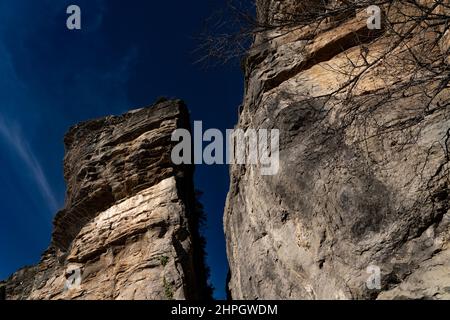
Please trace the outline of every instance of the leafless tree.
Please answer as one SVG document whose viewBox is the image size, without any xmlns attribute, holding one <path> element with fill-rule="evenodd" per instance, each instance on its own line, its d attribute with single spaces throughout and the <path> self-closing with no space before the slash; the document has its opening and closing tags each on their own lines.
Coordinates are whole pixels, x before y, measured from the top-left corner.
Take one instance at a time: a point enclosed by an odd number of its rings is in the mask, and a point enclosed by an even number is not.
<svg viewBox="0 0 450 320">
<path fill-rule="evenodd" d="M 346 79 L 336 90 L 322 98 L 329 100 L 323 111 L 329 111 L 333 100 L 337 99 L 346 105 L 347 109 L 342 120 L 342 127 L 348 126 L 357 119 L 368 121 L 367 116 L 401 98 L 406 100 L 421 96 L 423 110 L 410 119 L 405 119 L 404 128 L 408 128 L 419 122 L 428 115 L 436 111 L 449 108 L 450 104 L 448 92 L 450 80 L 450 0 L 313 0 L 307 1 L 287 0 L 283 3 L 293 3 L 292 10 L 286 10 L 269 14 L 271 0 L 257 0 L 259 13 L 252 1 L 228 0 L 225 9 L 211 18 L 212 23 L 202 37 L 202 44 L 199 49 L 203 54 L 200 61 L 220 61 L 225 63 L 236 58 L 244 58 L 246 69 L 250 69 L 260 62 L 251 53 L 262 51 L 280 39 L 295 35 L 295 41 L 304 43 L 297 53 L 307 56 L 309 47 L 320 34 L 359 19 L 365 22 L 368 17 L 367 8 L 375 5 L 382 9 L 382 28 L 378 30 L 370 30 L 367 26 L 354 31 L 350 38 L 337 45 L 346 47 L 333 49 L 345 53 L 346 49 L 356 46 L 360 48 L 358 56 L 347 57 L 347 63 L 340 67 L 324 64 Z M 361 79 L 371 74 L 375 76 L 379 73 L 376 81 L 384 81 L 385 85 L 378 84 L 371 93 L 367 91 L 362 94 Z M 328 55 L 336 52 L 320 53 L 316 52 L 305 61 L 304 69 L 319 62 L 327 61 Z M 380 125 L 380 131 L 393 130 L 387 125 Z M 245 70 L 248 75 L 252 70 Z"/>
</svg>

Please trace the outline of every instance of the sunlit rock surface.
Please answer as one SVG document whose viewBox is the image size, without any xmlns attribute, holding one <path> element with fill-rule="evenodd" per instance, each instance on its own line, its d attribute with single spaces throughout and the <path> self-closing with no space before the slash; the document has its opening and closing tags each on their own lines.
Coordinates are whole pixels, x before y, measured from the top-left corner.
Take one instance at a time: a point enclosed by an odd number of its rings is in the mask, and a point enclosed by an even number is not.
<svg viewBox="0 0 450 320">
<path fill-rule="evenodd" d="M 165 101 L 150 107 L 132 111 L 120 116 L 112 116 L 79 124 L 70 129 L 65 137 L 66 153 L 64 165 L 65 177 L 68 187 L 65 207 L 55 216 L 52 242 L 38 265 L 21 269 L 3 284 L 4 298 L 9 299 L 191 299 L 208 298 L 208 293 L 201 245 L 199 244 L 198 221 L 194 207 L 193 170 L 192 166 L 173 166 L 170 157 L 172 132 L 178 128 L 189 128 L 189 114 L 182 101 Z"/>
<path fill-rule="evenodd" d="M 280 129 L 280 172 L 272 176 L 262 176 L 255 165 L 235 165 L 231 167 L 231 182 L 224 217 L 230 273 L 229 290 L 232 299 L 450 299 L 450 214 L 449 180 L 450 114 L 448 86 L 428 105 L 429 95 L 436 82 L 401 87 L 410 81 L 411 56 L 407 46 L 421 46 L 424 40 L 437 34 L 414 34 L 391 55 L 364 73 L 352 90 L 352 104 L 348 104 L 344 94 L 331 94 L 347 83 L 350 74 L 357 74 L 365 56 L 369 63 L 375 61 L 395 38 L 379 37 L 378 31 L 368 31 L 366 24 L 367 14 L 354 15 L 318 30 L 303 29 L 287 32 L 274 29 L 258 35 L 246 61 L 246 92 L 238 127 L 244 129 Z M 305 1 L 260 0 L 258 4 L 258 15 L 264 22 L 276 21 L 303 10 Z M 367 272 L 369 265 L 381 268 L 380 287 L 374 288 L 367 284 L 371 273 Z M 449 48 L 442 44 L 426 51 L 428 58 L 436 57 Z M 389 99 L 383 98 L 388 90 L 394 91 Z"/>
</svg>

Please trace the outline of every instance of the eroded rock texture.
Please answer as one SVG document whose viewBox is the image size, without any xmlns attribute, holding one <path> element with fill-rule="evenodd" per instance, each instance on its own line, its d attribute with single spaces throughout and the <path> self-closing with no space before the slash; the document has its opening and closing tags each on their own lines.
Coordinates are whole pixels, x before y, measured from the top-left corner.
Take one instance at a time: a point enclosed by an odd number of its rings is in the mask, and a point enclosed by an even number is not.
<svg viewBox="0 0 450 320">
<path fill-rule="evenodd" d="M 3 293 L 6 299 L 193 299 L 208 298 L 205 269 L 198 231 L 198 218 L 195 206 L 191 166 L 173 166 L 170 157 L 172 144 L 171 135 L 176 128 L 189 128 L 189 114 L 182 101 L 166 101 L 147 108 L 135 110 L 120 116 L 112 116 L 79 124 L 70 129 L 65 138 L 66 153 L 64 165 L 64 172 L 68 187 L 65 208 L 56 215 L 51 245 L 38 265 L 22 269 L 13 275 L 3 286 Z"/>
<path fill-rule="evenodd" d="M 246 61 L 246 93 L 238 128 L 255 128 L 280 129 L 280 172 L 272 176 L 261 176 L 258 166 L 231 166 L 231 184 L 224 216 L 224 224 L 231 275 L 228 286 L 233 299 L 399 299 L 403 298 L 450 299 L 450 207 L 449 184 L 450 111 L 448 85 L 429 75 L 430 70 L 416 70 L 415 50 L 426 59 L 434 59 L 433 68 L 445 69 L 445 62 L 448 58 L 448 38 L 442 37 L 439 46 L 429 45 L 429 40 L 438 39 L 440 30 L 424 30 L 410 22 L 402 24 L 400 11 L 411 8 L 389 8 L 390 18 L 400 23 L 395 28 L 410 29 L 407 41 L 398 42 L 393 52 L 385 53 L 399 39 L 393 34 L 383 34 L 383 30 L 367 30 L 365 11 L 357 12 L 337 21 L 329 18 L 323 25 L 288 30 L 273 29 L 258 35 Z M 284 19 L 305 10 L 303 1 L 260 0 L 258 4 L 258 15 L 264 22 Z M 367 267 L 373 265 L 381 268 L 381 288 L 369 288 Z M 443 9 L 430 6 L 430 12 Z M 432 94 L 440 84 L 439 95 Z M 359 81 L 349 82 L 355 75 Z"/>
</svg>

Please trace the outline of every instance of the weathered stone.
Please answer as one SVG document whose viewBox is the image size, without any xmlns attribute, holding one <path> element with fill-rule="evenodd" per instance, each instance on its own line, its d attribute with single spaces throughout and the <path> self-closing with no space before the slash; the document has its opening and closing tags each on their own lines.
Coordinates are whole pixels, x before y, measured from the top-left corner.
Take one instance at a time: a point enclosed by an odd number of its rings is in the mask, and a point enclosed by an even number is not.
<svg viewBox="0 0 450 320">
<path fill-rule="evenodd" d="M 450 208 L 449 171 L 450 125 L 449 90 L 444 88 L 428 107 L 428 93 L 438 85 L 433 81 L 415 85 L 410 82 L 414 61 L 408 48 L 423 47 L 424 40 L 437 36 L 431 32 L 422 32 L 397 47 L 393 53 L 385 57 L 387 45 L 396 41 L 395 36 L 366 33 L 366 40 L 357 37 L 367 31 L 364 16 L 359 14 L 339 23 L 312 33 L 307 27 L 290 32 L 281 37 L 270 37 L 278 33 L 275 29 L 259 36 L 246 61 L 246 90 L 242 112 L 237 127 L 244 129 L 280 129 L 280 172 L 273 176 L 260 176 L 258 167 L 253 165 L 232 165 L 231 182 L 224 215 L 224 224 L 231 275 L 228 286 L 233 299 L 338 299 L 449 298 L 450 268 Z M 304 10 L 299 2 L 259 1 L 259 16 L 269 21 L 290 13 Z M 364 58 L 375 66 L 366 70 L 352 90 L 350 105 L 345 92 L 338 91 L 351 77 L 359 74 L 365 65 Z M 369 289 L 366 283 L 370 275 L 366 269 L 373 264 L 381 268 L 381 289 Z M 438 45 L 424 50 L 431 61 L 440 54 Z M 392 92 L 388 100 L 382 93 Z M 282 9 L 281 3 L 294 7 Z"/>
<path fill-rule="evenodd" d="M 68 187 L 65 208 L 55 216 L 52 243 L 38 265 L 20 270 L 6 281 L 5 292 L 6 299 L 191 299 L 208 298 L 203 252 L 199 242 L 198 225 L 192 178 L 193 166 L 174 166 L 169 158 L 172 146 L 171 135 L 176 128 L 189 128 L 189 118 L 187 109 L 181 101 L 165 101 L 152 106 L 132 111 L 120 116 L 108 117 L 79 124 L 70 129 L 65 138 L 66 151 L 64 171 Z"/>
</svg>

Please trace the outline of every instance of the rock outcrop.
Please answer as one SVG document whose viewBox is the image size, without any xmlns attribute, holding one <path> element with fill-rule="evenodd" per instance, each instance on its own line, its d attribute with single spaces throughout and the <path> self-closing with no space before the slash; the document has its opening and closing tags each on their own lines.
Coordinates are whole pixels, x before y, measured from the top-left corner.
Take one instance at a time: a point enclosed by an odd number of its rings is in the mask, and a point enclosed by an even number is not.
<svg viewBox="0 0 450 320">
<path fill-rule="evenodd" d="M 203 250 L 198 230 L 199 216 L 196 210 L 193 183 L 193 166 L 173 166 L 170 156 L 172 146 L 171 135 L 176 128 L 190 128 L 188 111 L 182 101 L 165 101 L 148 108 L 137 109 L 120 116 L 112 116 L 79 124 L 71 128 L 65 137 L 66 154 L 64 164 L 64 172 L 67 183 L 67 195 L 64 209 L 56 214 L 51 244 L 38 265 L 21 269 L 3 284 L 1 291 L 6 299 L 207 299 L 210 293 L 206 283 L 207 279 L 203 258 Z"/>
<path fill-rule="evenodd" d="M 448 77 L 448 36 L 441 37 L 440 28 L 426 28 L 420 23 L 427 20 L 401 21 L 402 16 L 414 17 L 414 9 L 401 5 L 384 8 L 387 17 L 398 22 L 392 26 L 399 33 L 367 29 L 365 9 L 338 20 L 328 19 L 318 26 L 295 27 L 290 30 L 275 28 L 277 23 L 307 10 L 308 1 L 259 0 L 258 17 L 264 24 L 273 23 L 275 27 L 259 34 L 245 62 L 246 90 L 242 112 L 237 127 L 243 129 L 280 129 L 280 171 L 272 176 L 263 176 L 256 165 L 232 165 L 231 170 L 231 184 L 224 215 L 224 223 L 231 276 L 228 285 L 232 299 L 450 299 L 450 111 Z M 422 1 L 431 14 L 443 9 L 431 1 Z M 376 279 L 379 267 L 380 284 Z M 400 39 L 402 32 L 409 38 Z M 433 45 L 438 38 L 441 46 Z"/>
</svg>

